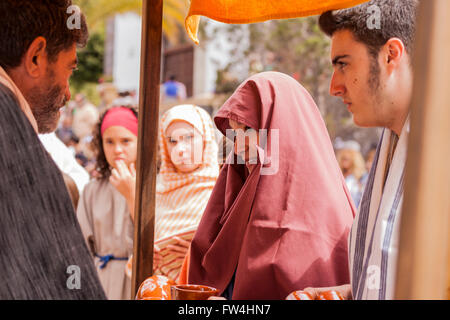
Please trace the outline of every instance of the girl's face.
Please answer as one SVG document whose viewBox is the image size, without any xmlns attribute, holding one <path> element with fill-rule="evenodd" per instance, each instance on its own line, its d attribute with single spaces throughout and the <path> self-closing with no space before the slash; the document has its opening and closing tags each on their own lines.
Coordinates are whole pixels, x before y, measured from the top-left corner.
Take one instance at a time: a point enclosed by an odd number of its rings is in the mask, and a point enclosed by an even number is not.
<svg viewBox="0 0 450 320">
<path fill-rule="evenodd" d="M 257 131 L 243 124 L 233 120 L 229 118 L 229 123 L 230 127 L 234 130 L 236 135 L 234 143 L 234 150 L 235 154 L 245 160 L 246 164 L 251 160 L 256 162 L 257 156 L 258 155 L 256 146 L 259 144 L 259 137 Z"/>
<path fill-rule="evenodd" d="M 111 167 L 116 168 L 116 161 L 123 160 L 129 168 L 132 163 L 135 164 L 137 156 L 137 137 L 131 132 L 127 129 L 123 127 L 119 126 L 112 126 L 104 131 L 102 138 L 103 146 L 104 151 L 106 159 L 108 163 Z"/>
<path fill-rule="evenodd" d="M 172 163 L 179 172 L 188 173 L 193 171 L 200 167 L 203 162 L 203 138 L 200 132 L 187 122 L 181 121 L 173 121 L 166 130 L 165 134 L 168 150 Z"/>
</svg>

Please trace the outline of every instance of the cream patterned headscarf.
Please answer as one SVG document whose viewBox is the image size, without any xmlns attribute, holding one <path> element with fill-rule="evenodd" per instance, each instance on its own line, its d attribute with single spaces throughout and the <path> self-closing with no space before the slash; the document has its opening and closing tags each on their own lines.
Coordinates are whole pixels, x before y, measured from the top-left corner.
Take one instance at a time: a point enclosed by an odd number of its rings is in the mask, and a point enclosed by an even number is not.
<svg viewBox="0 0 450 320">
<path fill-rule="evenodd" d="M 218 148 L 215 138 L 212 119 L 206 111 L 199 107 L 192 105 L 181 105 L 172 108 L 162 116 L 160 128 L 160 142 L 161 166 L 156 191 L 156 212 L 155 235 L 155 245 L 163 250 L 173 236 L 179 236 L 190 241 L 199 223 L 219 173 L 219 167 L 217 158 Z M 172 162 L 168 150 L 165 132 L 173 121 L 186 121 L 201 133 L 204 144 L 202 165 L 194 171 L 189 173 L 182 173 L 178 172 Z M 157 272 L 176 280 L 183 260 L 172 260 L 169 256 L 165 256 L 163 265 Z"/>
<path fill-rule="evenodd" d="M 155 246 L 160 249 L 163 257 L 163 264 L 155 271 L 155 275 L 165 275 L 176 282 L 184 259 L 175 258 L 166 247 L 174 242 L 172 237 L 177 236 L 190 242 L 193 237 L 209 199 L 219 173 L 219 167 L 217 157 L 218 151 L 212 119 L 206 111 L 199 107 L 192 105 L 180 105 L 172 108 L 163 115 L 160 121 L 160 128 L 159 141 L 161 161 L 161 165 L 157 180 L 156 193 Z M 202 165 L 191 173 L 179 173 L 172 162 L 168 150 L 165 132 L 173 121 L 184 121 L 190 124 L 201 133 L 204 142 Z M 126 272 L 131 278 L 132 267 L 131 257 L 126 268 Z"/>
<path fill-rule="evenodd" d="M 213 186 L 218 175 L 218 163 L 217 159 L 218 147 L 215 139 L 215 135 L 213 124 L 211 118 L 207 112 L 201 108 L 193 105 L 181 105 L 172 108 L 165 113 L 161 120 L 159 141 L 161 157 L 160 178 L 157 188 L 157 194 L 167 194 L 185 186 L 200 183 L 205 187 L 210 184 Z M 175 121 L 184 121 L 190 124 L 202 134 L 204 143 L 202 167 L 190 173 L 182 173 L 178 172 L 172 162 L 168 151 L 165 133 L 166 129 Z"/>
</svg>

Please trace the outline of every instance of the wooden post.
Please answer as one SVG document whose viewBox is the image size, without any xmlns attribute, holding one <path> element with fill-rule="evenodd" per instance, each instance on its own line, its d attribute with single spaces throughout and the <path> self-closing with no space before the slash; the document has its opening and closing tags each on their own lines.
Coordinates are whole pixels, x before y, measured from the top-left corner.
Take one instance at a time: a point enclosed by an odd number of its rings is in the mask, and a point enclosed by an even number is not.
<svg viewBox="0 0 450 320">
<path fill-rule="evenodd" d="M 148 277 L 152 275 L 153 269 L 153 252 L 155 209 L 155 199 L 157 164 L 156 156 L 158 139 L 159 95 L 161 64 L 162 23 L 163 7 L 163 0 L 143 0 L 141 60 L 139 115 L 138 153 L 137 160 L 136 198 L 134 220 L 135 231 L 134 236 L 132 290 L 131 295 L 133 300 L 141 283 Z"/>
<path fill-rule="evenodd" d="M 447 16 L 450 12 L 450 0 L 427 0 L 421 2 L 417 33 L 417 37 L 414 66 L 415 70 L 415 81 L 412 102 L 411 129 L 407 161 L 405 195 L 402 215 L 396 288 L 396 299 L 447 299 L 449 257 L 450 173 L 450 85 L 448 79 L 450 72 L 450 20 Z"/>
</svg>

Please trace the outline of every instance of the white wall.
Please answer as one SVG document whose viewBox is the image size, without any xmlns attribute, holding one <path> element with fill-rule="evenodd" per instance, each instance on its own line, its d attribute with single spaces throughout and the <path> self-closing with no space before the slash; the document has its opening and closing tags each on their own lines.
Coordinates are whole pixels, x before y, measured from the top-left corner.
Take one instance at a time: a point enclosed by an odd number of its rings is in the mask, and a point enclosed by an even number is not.
<svg viewBox="0 0 450 320">
<path fill-rule="evenodd" d="M 218 69 L 223 68 L 229 63 L 229 56 L 228 52 L 230 48 L 225 34 L 218 32 L 212 40 L 205 46 L 205 50 L 201 61 L 203 60 L 204 76 L 204 88 L 203 92 L 214 92 L 215 88 L 215 83 Z M 204 17 L 201 18 L 207 21 L 205 27 L 207 33 L 211 33 L 214 28 L 222 29 L 227 25 Z M 196 66 L 195 72 L 196 71 L 201 68 Z M 200 38 L 200 43 L 202 43 L 202 39 Z"/>
<path fill-rule="evenodd" d="M 141 17 L 137 14 L 131 13 L 122 14 L 116 15 L 115 20 L 114 53 L 113 73 L 114 83 L 119 91 L 134 90 L 138 93 L 139 88 L 140 70 L 141 26 Z"/>
<path fill-rule="evenodd" d="M 116 14 L 114 26 L 114 52 L 113 73 L 114 83 L 117 87 L 119 91 L 132 90 L 139 92 L 140 67 L 141 29 L 141 18 L 138 14 L 132 13 Z M 229 47 L 226 35 L 218 33 L 216 37 L 202 48 L 196 46 L 194 61 L 194 95 L 214 92 L 216 77 L 216 69 L 225 67 L 229 60 Z M 224 27 L 225 24 L 208 19 L 206 28 Z"/>
</svg>

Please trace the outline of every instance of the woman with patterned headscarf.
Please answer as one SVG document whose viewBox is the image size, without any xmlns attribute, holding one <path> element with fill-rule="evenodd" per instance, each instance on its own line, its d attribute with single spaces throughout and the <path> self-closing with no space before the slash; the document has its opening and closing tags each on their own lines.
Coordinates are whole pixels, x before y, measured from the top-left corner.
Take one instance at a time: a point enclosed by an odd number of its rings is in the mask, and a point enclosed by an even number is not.
<svg viewBox="0 0 450 320">
<path fill-rule="evenodd" d="M 162 116 L 160 124 L 160 153 L 161 161 L 160 170 L 157 178 L 156 197 L 155 240 L 154 270 L 155 274 L 163 275 L 173 280 L 177 281 L 182 263 L 209 199 L 219 173 L 219 167 L 217 158 L 218 148 L 215 138 L 212 119 L 206 111 L 199 107 L 192 105 L 179 105 L 170 109 Z M 131 270 L 130 262 L 127 268 L 128 275 Z"/>
</svg>

